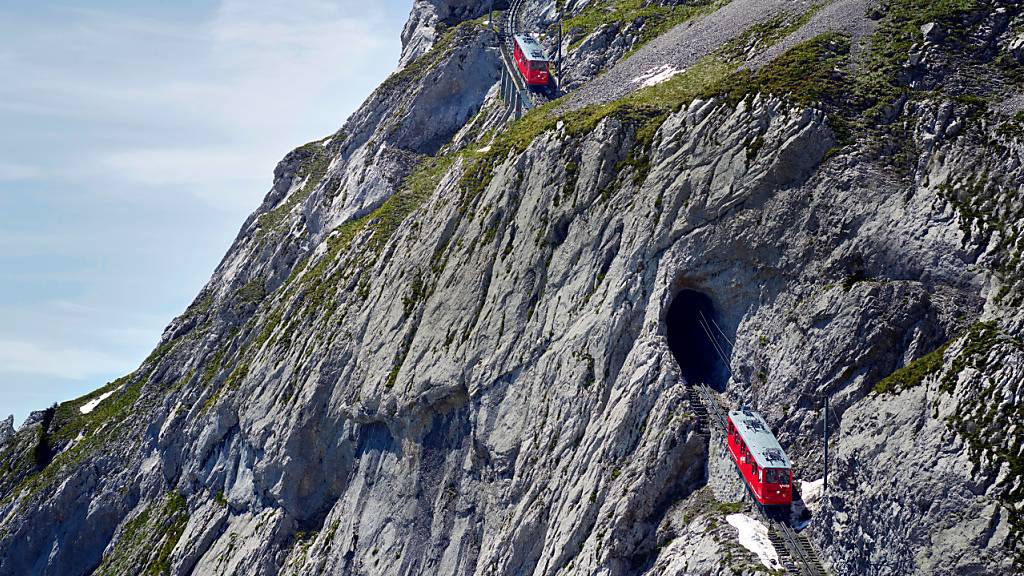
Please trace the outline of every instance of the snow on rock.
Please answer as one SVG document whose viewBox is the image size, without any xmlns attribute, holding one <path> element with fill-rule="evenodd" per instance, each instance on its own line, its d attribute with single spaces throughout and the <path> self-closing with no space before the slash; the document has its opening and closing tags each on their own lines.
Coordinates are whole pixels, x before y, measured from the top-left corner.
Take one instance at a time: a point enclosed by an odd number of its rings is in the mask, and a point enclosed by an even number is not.
<svg viewBox="0 0 1024 576">
<path fill-rule="evenodd" d="M 813 481 L 805 481 L 801 480 L 801 495 L 804 503 L 812 512 L 816 512 L 820 504 L 820 499 L 823 494 L 824 484 L 824 478 Z"/>
<path fill-rule="evenodd" d="M 102 394 L 98 397 L 88 402 L 79 408 L 79 411 L 83 414 L 88 414 L 92 412 L 97 406 L 116 392 L 116 389 Z"/>
<path fill-rule="evenodd" d="M 763 523 L 744 514 L 733 514 L 726 517 L 727 522 L 738 530 L 738 540 L 740 544 L 758 556 L 764 566 L 770 570 L 779 570 L 783 568 L 777 552 L 769 539 L 769 530 Z"/>
<path fill-rule="evenodd" d="M 676 75 L 685 71 L 685 69 L 679 69 L 671 65 L 666 64 L 653 69 L 634 79 L 634 82 L 644 87 L 654 86 L 669 80 Z"/>
</svg>

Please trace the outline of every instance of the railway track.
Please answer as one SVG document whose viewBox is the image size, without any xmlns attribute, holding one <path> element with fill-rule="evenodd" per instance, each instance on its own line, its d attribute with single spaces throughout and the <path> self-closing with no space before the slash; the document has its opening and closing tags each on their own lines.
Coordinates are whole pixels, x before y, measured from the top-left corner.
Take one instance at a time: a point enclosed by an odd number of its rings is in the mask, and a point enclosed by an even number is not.
<svg viewBox="0 0 1024 576">
<path fill-rule="evenodd" d="M 798 533 L 787 523 L 771 517 L 754 501 L 755 507 L 769 528 L 769 536 L 787 573 L 803 576 L 829 576 L 807 535 Z M 700 421 L 702 417 L 706 420 L 703 426 L 698 422 L 697 433 L 709 432 L 713 425 L 721 432 L 723 439 L 727 433 L 727 423 L 726 412 L 721 406 L 710 387 L 702 384 L 693 385 L 687 384 L 691 406 Z M 697 408 L 694 402 L 703 405 L 703 409 Z"/>
<path fill-rule="evenodd" d="M 551 90 L 542 91 L 531 89 L 523 80 L 514 62 L 512 55 L 514 50 L 513 43 L 514 36 L 521 33 L 519 26 L 519 22 L 526 0 L 513 0 L 502 23 L 502 29 L 499 33 L 502 40 L 502 58 L 506 71 L 514 85 L 515 89 L 522 101 L 523 109 L 528 110 L 545 103 L 552 99 Z"/>
</svg>

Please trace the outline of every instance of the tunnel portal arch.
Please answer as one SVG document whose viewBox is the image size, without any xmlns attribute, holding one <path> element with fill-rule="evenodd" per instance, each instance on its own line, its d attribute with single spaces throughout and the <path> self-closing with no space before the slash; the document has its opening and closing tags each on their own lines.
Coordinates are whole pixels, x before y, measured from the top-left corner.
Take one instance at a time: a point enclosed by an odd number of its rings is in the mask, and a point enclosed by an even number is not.
<svg viewBox="0 0 1024 576">
<path fill-rule="evenodd" d="M 722 357 L 729 358 L 731 347 L 724 335 L 719 332 L 720 321 L 715 309 L 713 301 L 709 295 L 693 289 L 684 289 L 673 298 L 666 315 L 666 335 L 668 344 L 686 382 L 690 384 L 704 383 L 719 391 L 723 390 L 728 380 L 729 370 Z"/>
</svg>

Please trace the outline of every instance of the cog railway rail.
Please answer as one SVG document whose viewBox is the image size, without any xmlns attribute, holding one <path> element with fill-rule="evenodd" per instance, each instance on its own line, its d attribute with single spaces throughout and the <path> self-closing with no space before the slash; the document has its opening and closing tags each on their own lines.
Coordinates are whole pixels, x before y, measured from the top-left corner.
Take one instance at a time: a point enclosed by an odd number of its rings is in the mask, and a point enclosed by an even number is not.
<svg viewBox="0 0 1024 576">
<path fill-rule="evenodd" d="M 521 34 L 518 23 L 526 0 L 512 0 L 510 7 L 501 22 L 498 34 L 501 41 L 501 57 L 504 68 L 501 81 L 501 95 L 509 107 L 509 114 L 517 118 L 527 111 L 547 102 L 557 95 L 550 82 L 544 90 L 531 89 L 516 62 L 516 36 Z M 788 523 L 772 516 L 759 503 L 747 484 L 747 493 L 753 501 L 762 519 L 769 526 L 769 537 L 787 573 L 803 576 L 827 576 L 827 572 L 806 535 L 797 533 Z M 712 425 L 720 432 L 723 438 L 727 436 L 730 422 L 728 414 L 722 407 L 711 388 L 704 384 L 693 384 L 686 382 L 688 402 L 698 421 L 696 428 L 698 434 L 710 437 Z M 717 353 L 728 367 L 723 348 L 733 344 L 714 320 L 705 317 L 702 312 L 700 323 Z M 715 333 L 716 329 L 728 344 L 721 342 Z M 743 477 L 739 467 L 734 461 L 738 473 Z"/>
<path fill-rule="evenodd" d="M 803 576 L 827 576 L 827 571 L 816 553 L 812 544 L 805 534 L 799 534 L 787 522 L 774 517 L 758 502 L 749 485 L 745 483 L 747 495 L 751 498 L 762 519 L 768 526 L 770 539 L 777 552 L 787 573 Z M 690 407 L 698 418 L 697 433 L 710 437 L 710 431 L 712 426 L 719 431 L 723 439 L 727 438 L 729 429 L 729 416 L 719 402 L 713 390 L 705 384 L 692 384 L 688 382 L 686 384 Z M 701 326 L 720 357 L 727 367 L 726 355 L 722 348 L 732 344 L 715 321 L 705 317 L 702 312 L 700 322 Z M 732 460 L 738 474 L 743 479 L 741 468 Z M 716 335 L 717 330 L 728 343 L 722 343 Z"/>
<path fill-rule="evenodd" d="M 549 101 L 554 97 L 556 92 L 551 83 L 542 88 L 532 87 L 527 83 L 515 61 L 516 45 L 516 36 L 521 34 L 519 23 L 525 0 L 512 0 L 510 7 L 501 21 L 501 29 L 497 32 L 501 40 L 501 59 L 504 67 L 501 83 L 501 93 L 514 117 L 518 118 L 525 112 Z"/>
<path fill-rule="evenodd" d="M 827 572 L 807 536 L 796 532 L 787 522 L 774 517 L 765 510 L 753 496 L 748 487 L 747 493 L 751 498 L 762 519 L 769 526 L 769 536 L 780 557 L 784 567 L 789 574 L 798 574 L 802 576 L 827 576 Z M 710 436 L 710 426 L 714 426 L 725 438 L 727 432 L 727 416 L 711 388 L 703 384 L 687 384 L 688 395 L 692 409 L 698 417 L 697 432 Z"/>
</svg>

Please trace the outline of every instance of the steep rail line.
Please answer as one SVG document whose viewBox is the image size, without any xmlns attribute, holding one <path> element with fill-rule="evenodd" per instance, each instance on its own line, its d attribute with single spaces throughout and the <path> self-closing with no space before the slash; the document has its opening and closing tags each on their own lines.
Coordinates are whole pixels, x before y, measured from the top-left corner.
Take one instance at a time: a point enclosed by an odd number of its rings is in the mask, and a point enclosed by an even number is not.
<svg viewBox="0 0 1024 576">
<path fill-rule="evenodd" d="M 769 526 L 769 536 L 779 555 L 784 567 L 789 574 L 797 574 L 801 576 L 828 576 L 824 566 L 806 535 L 798 533 L 787 523 L 771 517 L 754 501 L 755 506 L 763 521 Z M 727 434 L 727 420 L 726 413 L 710 388 L 703 384 L 687 385 L 690 403 L 698 417 L 698 421 L 703 417 L 706 421 L 703 425 L 698 422 L 698 433 L 709 432 L 712 425 L 719 430 L 724 439 Z"/>
<path fill-rule="evenodd" d="M 551 95 L 544 92 L 533 90 L 523 80 L 513 58 L 514 46 L 514 36 L 520 33 L 518 24 L 526 0 L 513 0 L 500 24 L 501 28 L 498 33 L 501 40 L 501 57 L 504 68 L 502 80 L 502 96 L 509 105 L 511 112 L 518 118 L 524 112 L 549 101 Z"/>
</svg>

